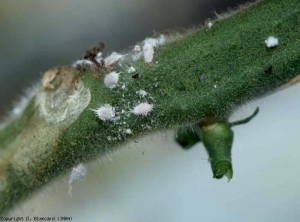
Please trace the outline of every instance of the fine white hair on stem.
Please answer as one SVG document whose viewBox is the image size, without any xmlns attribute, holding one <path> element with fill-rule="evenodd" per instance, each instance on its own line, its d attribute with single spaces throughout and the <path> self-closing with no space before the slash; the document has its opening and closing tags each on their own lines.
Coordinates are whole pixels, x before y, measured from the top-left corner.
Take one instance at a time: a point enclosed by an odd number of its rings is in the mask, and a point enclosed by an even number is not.
<svg viewBox="0 0 300 222">
<path fill-rule="evenodd" d="M 115 119 L 115 108 L 113 107 L 109 104 L 105 104 L 99 108 L 95 109 L 91 109 L 96 115 L 98 118 L 104 121 L 114 121 Z"/>
<path fill-rule="evenodd" d="M 114 71 L 106 75 L 104 79 L 104 83 L 108 88 L 112 89 L 116 87 L 119 80 L 119 74 L 121 73 L 117 73 Z"/>
<path fill-rule="evenodd" d="M 81 163 L 80 164 L 73 168 L 71 174 L 70 173 L 69 185 L 69 189 L 68 193 L 71 197 L 72 195 L 72 186 L 76 183 L 82 180 L 83 180 L 86 175 L 87 171 L 86 167 Z"/>
<path fill-rule="evenodd" d="M 265 41 L 265 43 L 268 48 L 277 46 L 279 43 L 279 42 L 278 38 L 277 38 L 273 36 L 269 36 Z"/>
<path fill-rule="evenodd" d="M 139 115 L 146 116 L 151 112 L 152 112 L 154 105 L 147 102 L 142 102 L 144 103 L 139 103 L 139 104 L 135 106 L 131 112 L 135 114 L 135 115 Z"/>
</svg>

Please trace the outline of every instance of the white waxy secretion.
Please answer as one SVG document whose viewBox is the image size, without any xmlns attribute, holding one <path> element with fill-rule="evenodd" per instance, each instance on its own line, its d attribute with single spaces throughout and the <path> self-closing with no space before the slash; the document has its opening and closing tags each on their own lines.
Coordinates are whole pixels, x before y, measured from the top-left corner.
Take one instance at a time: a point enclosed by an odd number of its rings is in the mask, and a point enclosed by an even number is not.
<svg viewBox="0 0 300 222">
<path fill-rule="evenodd" d="M 102 56 L 102 52 L 98 52 L 95 58 L 98 63 L 101 63 L 102 59 L 103 60 Z"/>
<path fill-rule="evenodd" d="M 69 192 L 68 192 L 71 197 L 72 195 L 72 186 L 76 183 L 84 179 L 85 175 L 86 175 L 87 171 L 86 167 L 81 163 L 80 164 L 73 168 L 70 176 L 69 183 Z"/>
<path fill-rule="evenodd" d="M 133 51 L 132 57 L 133 61 L 135 61 L 141 58 L 143 55 L 142 49 L 140 45 L 135 45 L 132 51 Z"/>
<path fill-rule="evenodd" d="M 111 121 L 115 120 L 115 108 L 108 104 L 106 104 L 97 109 L 92 109 L 92 110 L 96 115 L 98 118 L 104 121 Z"/>
<path fill-rule="evenodd" d="M 106 67 L 111 66 L 118 62 L 124 55 L 120 54 L 116 52 L 112 52 L 110 56 L 109 56 L 104 59 L 105 65 Z"/>
<path fill-rule="evenodd" d="M 128 68 L 127 70 L 128 74 L 129 72 L 130 74 L 135 72 L 137 70 L 132 66 Z"/>
<path fill-rule="evenodd" d="M 143 47 L 143 50 L 144 60 L 147 64 L 148 63 L 152 62 L 154 54 L 154 48 L 153 46 L 149 44 L 145 44 Z"/>
<path fill-rule="evenodd" d="M 119 80 L 119 74 L 121 73 L 117 73 L 113 71 L 113 72 L 110 73 L 106 75 L 104 79 L 104 83 L 108 88 L 112 89 L 116 87 Z"/>
<path fill-rule="evenodd" d="M 132 113 L 134 113 L 136 115 L 141 115 L 146 116 L 151 112 L 152 112 L 154 105 L 152 104 L 147 103 L 149 102 L 145 102 L 141 103 L 135 106 L 133 110 L 132 109 Z"/>
<path fill-rule="evenodd" d="M 279 43 L 279 42 L 278 38 L 277 38 L 273 36 L 269 36 L 265 41 L 265 43 L 268 48 L 277 46 Z"/>
<path fill-rule="evenodd" d="M 144 40 L 144 44 L 142 49 L 144 58 L 144 60 L 147 64 L 148 63 L 152 62 L 154 55 L 154 48 L 158 46 L 163 45 L 166 41 L 166 39 L 164 35 L 162 35 L 158 38 L 148 38 Z"/>
<path fill-rule="evenodd" d="M 140 90 L 136 92 L 139 96 L 144 97 L 148 94 L 147 92 L 143 90 Z"/>
<path fill-rule="evenodd" d="M 128 128 L 128 129 L 125 130 L 125 133 L 129 135 L 130 134 L 132 134 L 132 130 Z"/>
<path fill-rule="evenodd" d="M 79 60 L 78 60 L 72 64 L 72 68 L 73 67 L 84 65 L 88 65 L 92 66 L 93 64 L 93 62 L 89 60 L 83 59 Z"/>
</svg>

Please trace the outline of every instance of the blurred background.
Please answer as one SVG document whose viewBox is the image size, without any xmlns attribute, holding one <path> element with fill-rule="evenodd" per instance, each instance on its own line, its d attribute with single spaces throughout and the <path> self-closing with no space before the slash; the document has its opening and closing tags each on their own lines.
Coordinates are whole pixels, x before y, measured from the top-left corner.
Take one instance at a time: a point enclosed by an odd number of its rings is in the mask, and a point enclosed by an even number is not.
<svg viewBox="0 0 300 222">
<path fill-rule="evenodd" d="M 35 81 L 39 81 L 44 71 L 58 65 L 68 65 L 82 57 L 89 48 L 102 40 L 106 46 L 103 54 L 109 54 L 113 51 L 119 51 L 129 49 L 139 41 L 152 36 L 154 31 L 161 32 L 168 29 L 179 30 L 203 23 L 204 19 L 212 17 L 212 11 L 222 12 L 246 1 L 240 0 L 153 0 L 149 1 L 145 0 L 53 0 L 49 1 L 43 0 L 28 0 L 24 1 L 12 0 L 1 0 L 0 15 L 0 97 L 0 118 L 6 110 L 11 108 L 12 101 L 17 99 L 22 92 Z"/>
<path fill-rule="evenodd" d="M 87 165 L 88 173 L 84 181 L 80 182 L 73 187 L 73 198 L 67 196 L 69 175 L 63 175 L 10 212 L 9 216 L 55 216 L 73 217 L 73 221 L 107 221 L 111 222 L 170 221 L 299 221 L 300 215 L 298 208 L 300 201 L 300 179 L 298 175 L 300 164 L 299 109 L 300 101 L 295 95 L 300 93 L 300 86 L 295 86 L 265 98 L 246 104 L 234 113 L 232 120 L 240 119 L 249 116 L 258 105 L 261 111 L 249 124 L 234 128 L 235 136 L 232 154 L 233 158 L 234 174 L 233 180 L 228 183 L 226 179 L 218 180 L 213 179 L 207 154 L 202 144 L 197 145 L 189 151 L 183 151 L 173 140 L 173 132 L 169 131 L 147 136 L 114 152 Z M 150 1 L 140 0 L 91 0 L 87 1 L 77 0 L 27 1 L 2 0 L 0 10 L 0 119 L 24 90 L 34 82 L 39 81 L 44 71 L 54 66 L 70 64 L 84 55 L 86 49 L 102 40 L 105 44 L 105 54 L 115 51 L 125 50 L 136 43 L 152 35 L 154 31 L 179 30 L 203 23 L 205 19 L 212 17 L 212 11 L 222 12 L 246 1 L 204 0 L 154 0 Z"/>
</svg>

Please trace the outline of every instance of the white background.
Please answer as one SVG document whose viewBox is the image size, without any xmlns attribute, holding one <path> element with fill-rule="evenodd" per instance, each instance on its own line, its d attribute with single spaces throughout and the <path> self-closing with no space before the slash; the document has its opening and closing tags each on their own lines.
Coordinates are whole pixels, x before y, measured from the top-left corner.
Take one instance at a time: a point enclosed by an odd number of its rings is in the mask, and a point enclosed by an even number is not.
<svg viewBox="0 0 300 222">
<path fill-rule="evenodd" d="M 299 167 L 300 169 L 299 100 L 300 86 L 295 86 L 273 95 L 245 105 L 232 116 L 232 121 L 249 116 L 259 105 L 260 113 L 248 124 L 234 127 L 235 137 L 232 152 L 234 175 L 229 184 L 226 179 L 214 180 L 203 144 L 199 144 L 189 151 L 182 150 L 173 140 L 173 132 L 162 132 L 156 135 L 150 135 L 111 154 L 87 165 L 88 173 L 85 180 L 74 186 L 72 199 L 68 195 L 68 175 L 61 176 L 10 212 L 9 216 L 73 216 L 73 221 L 136 222 L 150 222 L 232 221 L 242 222 L 253 221 L 299 221 L 300 188 Z M 126 48 L 151 35 L 153 30 L 160 31 L 169 28 L 192 27 L 192 24 L 198 24 L 208 17 L 213 9 L 225 9 L 235 1 L 216 0 L 212 1 L 180 0 L 175 1 L 167 0 L 146 1 L 138 0 L 111 0 L 95 1 L 70 0 L 32 1 L 2 0 L 0 10 L 0 114 L 7 108 L 13 99 L 35 79 L 39 79 L 44 71 L 56 65 L 67 65 L 82 56 L 90 46 L 100 41 L 104 41 L 106 45 L 105 53 Z"/>
</svg>

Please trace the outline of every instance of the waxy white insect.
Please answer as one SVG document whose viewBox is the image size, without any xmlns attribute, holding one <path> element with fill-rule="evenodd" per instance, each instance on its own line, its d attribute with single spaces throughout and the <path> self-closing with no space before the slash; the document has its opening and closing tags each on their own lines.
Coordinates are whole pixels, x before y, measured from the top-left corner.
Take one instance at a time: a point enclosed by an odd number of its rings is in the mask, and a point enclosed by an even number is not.
<svg viewBox="0 0 300 222">
<path fill-rule="evenodd" d="M 151 112 L 152 112 L 154 105 L 152 104 L 147 103 L 149 102 L 145 102 L 141 103 L 138 103 L 140 104 L 136 105 L 132 111 L 132 113 L 136 114 L 134 115 L 139 115 L 146 116 Z"/>
<path fill-rule="evenodd" d="M 279 43 L 279 42 L 278 38 L 277 38 L 273 36 L 269 36 L 265 41 L 265 43 L 268 48 L 277 46 Z"/>
<path fill-rule="evenodd" d="M 140 45 L 135 45 L 132 51 L 133 51 L 133 53 L 132 57 L 133 61 L 135 61 L 141 58 L 143 55 L 142 49 Z"/>
<path fill-rule="evenodd" d="M 93 62 L 89 60 L 83 59 L 79 60 L 78 60 L 72 64 L 72 68 L 73 67 L 84 65 L 88 65 L 92 66 L 93 64 Z"/>
<path fill-rule="evenodd" d="M 113 107 L 109 104 L 105 104 L 99 108 L 95 109 L 91 109 L 96 115 L 98 118 L 104 121 L 114 121 L 115 119 L 115 108 Z"/>
<path fill-rule="evenodd" d="M 106 67 L 111 66 L 117 63 L 124 55 L 120 54 L 116 52 L 112 52 L 110 56 L 109 56 L 104 59 L 105 65 Z"/>
<path fill-rule="evenodd" d="M 72 186 L 76 183 L 84 179 L 85 175 L 86 175 L 87 171 L 86 167 L 81 163 L 80 164 L 73 168 L 70 176 L 69 183 L 69 189 L 68 193 L 71 197 L 72 195 Z"/>
<path fill-rule="evenodd" d="M 139 96 L 144 97 L 148 94 L 147 92 L 143 90 L 140 90 L 136 92 Z"/>
<path fill-rule="evenodd" d="M 148 38 L 144 40 L 144 44 L 142 49 L 144 58 L 144 60 L 147 64 L 148 63 L 152 62 L 154 54 L 154 48 L 158 46 L 163 45 L 166 41 L 166 39 L 164 35 L 162 35 L 158 38 Z"/>
<path fill-rule="evenodd" d="M 130 134 L 132 134 L 132 130 L 128 128 L 128 129 L 125 130 L 125 133 L 129 135 Z"/>
<path fill-rule="evenodd" d="M 104 83 L 108 88 L 112 89 L 116 87 L 119 80 L 119 74 L 121 73 L 117 73 L 114 71 L 106 75 L 104 79 Z"/>
<path fill-rule="evenodd" d="M 129 72 L 130 74 L 135 72 L 137 70 L 132 66 L 128 68 L 127 70 L 128 74 Z"/>
<path fill-rule="evenodd" d="M 102 59 L 103 60 L 102 56 L 102 52 L 98 52 L 95 58 L 98 63 L 101 63 Z"/>
</svg>

